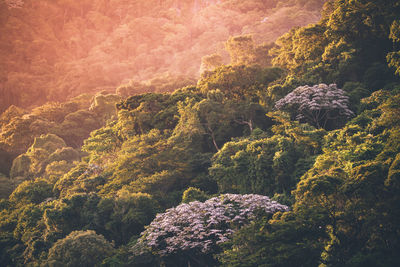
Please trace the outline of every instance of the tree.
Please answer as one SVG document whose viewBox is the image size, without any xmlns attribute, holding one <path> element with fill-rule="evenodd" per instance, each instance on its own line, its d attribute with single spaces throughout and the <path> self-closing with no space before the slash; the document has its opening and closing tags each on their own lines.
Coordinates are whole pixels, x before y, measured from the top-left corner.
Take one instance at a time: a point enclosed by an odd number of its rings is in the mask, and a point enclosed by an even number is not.
<svg viewBox="0 0 400 267">
<path fill-rule="evenodd" d="M 387 60 L 389 64 L 389 66 L 394 68 L 395 70 L 395 74 L 400 75 L 400 51 L 394 51 L 387 54 Z M 389 38 L 393 40 L 393 43 L 400 43 L 400 22 L 399 20 L 395 20 L 392 24 L 390 29 L 390 33 Z"/>
<path fill-rule="evenodd" d="M 243 36 L 237 36 L 229 38 L 225 45 L 226 49 L 230 55 L 232 65 L 236 65 L 245 64 L 249 65 L 255 63 L 256 55 L 255 50 L 255 46 L 254 41 L 251 35 L 247 35 Z"/>
<path fill-rule="evenodd" d="M 289 123 L 283 119 L 283 124 L 277 123 L 274 129 L 275 133 L 273 137 L 268 137 L 265 133 L 258 129 L 248 137 L 237 139 L 226 143 L 212 158 L 212 164 L 209 170 L 210 175 L 217 183 L 220 192 L 245 194 L 250 193 L 264 194 L 271 195 L 283 193 L 289 195 L 291 190 L 295 188 L 296 183 L 313 162 L 313 156 L 320 151 L 324 131 L 308 127 L 311 129 L 302 129 L 300 125 L 293 123 Z M 275 130 L 282 127 L 286 128 L 281 132 Z"/>
<path fill-rule="evenodd" d="M 371 85 L 364 81 L 365 76 L 375 76 L 378 80 L 382 79 L 381 85 L 373 90 L 381 89 L 383 85 L 396 80 L 393 74 L 388 73 L 383 80 L 379 74 L 388 72 L 388 67 L 383 59 L 388 53 L 393 51 L 393 46 L 388 38 L 391 24 L 397 19 L 400 7 L 396 1 L 386 0 L 373 1 L 369 0 L 357 1 L 326 1 L 321 19 L 318 23 L 299 28 L 293 29 L 288 33 L 279 38 L 276 42 L 276 47 L 271 50 L 274 64 L 289 70 L 293 74 L 306 79 L 308 83 L 336 83 L 342 86 L 346 82 L 363 82 L 368 89 Z M 377 68 L 372 68 L 378 64 L 383 67 Z"/>
<path fill-rule="evenodd" d="M 344 120 L 354 115 L 354 114 L 349 108 L 349 99 L 341 89 L 337 88 L 336 84 L 326 85 L 325 83 L 313 86 L 302 86 L 297 88 L 282 99 L 277 102 L 275 106 L 277 109 L 289 111 L 292 117 L 300 121 L 307 122 L 316 127 L 330 129 L 335 128 L 343 124 Z"/>
<path fill-rule="evenodd" d="M 116 152 L 120 148 L 122 143 L 122 139 L 119 134 L 116 128 L 116 122 L 112 122 L 106 126 L 94 131 L 90 133 L 90 137 L 85 140 L 83 145 L 82 150 L 90 154 L 90 157 L 93 162 L 102 161 L 103 163 L 109 160 L 113 160 L 114 158 L 112 152 Z M 122 120 L 122 118 L 119 119 Z"/>
<path fill-rule="evenodd" d="M 150 223 L 156 214 L 158 207 L 158 205 L 151 195 L 143 193 L 131 193 L 123 189 L 117 192 L 117 196 L 115 199 L 109 198 L 105 198 L 100 201 L 97 207 L 100 216 L 99 217 L 101 222 L 98 228 L 105 227 L 105 236 L 115 241 L 116 245 L 127 244 L 134 237 L 138 236 L 144 229 L 144 227 Z"/>
<path fill-rule="evenodd" d="M 114 250 L 113 245 L 109 242 L 101 235 L 96 234 L 96 232 L 91 230 L 85 231 L 74 231 L 64 238 L 57 241 L 50 249 L 46 263 L 50 266 L 66 266 L 70 267 L 77 266 L 89 267 L 94 266 L 99 266 L 105 258 L 111 255 Z"/>
<path fill-rule="evenodd" d="M 262 68 L 256 65 L 251 66 L 239 65 L 233 66 L 224 66 L 217 68 L 213 71 L 209 72 L 204 72 L 197 85 L 201 92 L 205 94 L 213 90 L 220 90 L 228 99 L 241 100 L 247 99 L 253 102 L 258 102 L 258 100 L 262 95 L 268 85 L 282 77 L 283 74 L 283 70 L 278 68 Z"/>
<path fill-rule="evenodd" d="M 11 178 L 21 177 L 25 179 L 30 179 L 44 175 L 46 170 L 47 165 L 56 162 L 64 161 L 71 164 L 76 161 L 79 161 L 80 157 L 79 152 L 70 147 L 67 147 L 63 139 L 53 134 L 48 134 L 35 138 L 34 142 L 27 152 L 18 156 L 18 157 L 14 159 L 10 174 Z"/>
<path fill-rule="evenodd" d="M 214 69 L 223 65 L 223 60 L 221 56 L 222 55 L 216 54 L 214 52 L 214 54 L 206 56 L 203 56 L 201 60 L 200 73 L 201 74 L 205 71 L 213 71 Z"/>
<path fill-rule="evenodd" d="M 318 266 L 320 262 L 320 256 L 323 249 L 323 245 L 319 240 L 326 237 L 326 233 L 320 226 L 320 220 L 315 220 L 315 218 L 320 219 L 318 211 L 304 213 L 288 211 L 290 212 L 278 212 L 274 214 L 272 218 L 266 217 L 257 220 L 253 223 L 242 228 L 233 235 L 232 239 L 223 245 L 223 251 L 218 256 L 222 266 L 237 267 L 278 267 L 297 266 L 301 267 L 314 266 Z"/>
<path fill-rule="evenodd" d="M 189 203 L 194 201 L 198 201 L 203 202 L 207 200 L 207 196 L 204 192 L 197 188 L 193 187 L 189 187 L 189 188 L 185 190 L 182 196 L 182 203 Z"/>
<path fill-rule="evenodd" d="M 272 214 L 276 212 L 288 210 L 287 207 L 269 199 L 268 197 L 259 195 L 242 195 L 227 194 L 212 198 L 203 203 L 196 201 L 186 204 L 182 204 L 174 208 L 168 209 L 164 214 L 158 214 L 153 221 L 142 234 L 137 244 L 132 247 L 132 253 L 140 255 L 141 251 L 139 250 L 143 245 L 151 248 L 153 252 L 163 258 L 168 266 L 207 266 L 217 264 L 212 256 L 218 251 L 218 244 L 222 243 L 227 241 L 235 231 L 244 225 L 249 224 L 259 213 Z"/>
<path fill-rule="evenodd" d="M 8 199 L 9 195 L 14 191 L 16 187 L 18 182 L 7 177 L 1 173 L 0 174 L 0 199 Z"/>
<path fill-rule="evenodd" d="M 20 184 L 13 192 L 10 196 L 10 200 L 18 206 L 24 205 L 32 203 L 34 204 L 38 204 L 44 201 L 48 198 L 51 198 L 53 195 L 52 188 L 53 190 L 53 185 L 43 179 L 37 179 L 33 181 L 25 181 Z"/>
<path fill-rule="evenodd" d="M 219 100 L 210 98 L 210 97 L 199 102 L 194 105 L 193 108 L 196 112 L 199 120 L 200 126 L 206 134 L 210 136 L 213 144 L 216 150 L 219 151 L 219 144 L 225 141 L 229 135 L 230 126 L 231 118 L 229 118 L 230 114 L 224 110 L 224 106 L 222 102 L 222 95 L 221 95 Z M 208 95 L 210 95 L 214 92 L 210 91 Z M 215 94 L 221 94 L 218 90 Z"/>
<path fill-rule="evenodd" d="M 92 111 L 97 114 L 98 118 L 100 118 L 103 123 L 107 121 L 108 120 L 115 118 L 116 114 L 116 104 L 121 101 L 121 97 L 115 94 L 111 94 L 99 93 L 98 94 L 94 96 L 93 101 L 89 109 L 91 111 Z"/>
<path fill-rule="evenodd" d="M 92 111 L 84 110 L 78 110 L 78 111 L 70 113 L 66 116 L 61 124 L 57 125 L 56 134 L 63 138 L 68 145 L 72 147 L 80 147 L 85 139 L 89 137 L 90 132 L 101 127 L 103 122 L 100 121 L 96 113 Z"/>
</svg>

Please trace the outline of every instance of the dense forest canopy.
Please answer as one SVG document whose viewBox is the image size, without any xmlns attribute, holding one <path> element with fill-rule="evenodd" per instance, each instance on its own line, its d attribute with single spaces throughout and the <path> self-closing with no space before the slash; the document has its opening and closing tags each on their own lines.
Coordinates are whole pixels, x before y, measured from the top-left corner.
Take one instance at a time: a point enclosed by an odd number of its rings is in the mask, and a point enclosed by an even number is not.
<svg viewBox="0 0 400 267">
<path fill-rule="evenodd" d="M 231 36 L 246 34 L 253 34 L 257 43 L 271 43 L 282 34 L 294 26 L 303 26 L 318 19 L 322 0 L 307 1 L 247 0 L 151 0 L 143 1 L 93 0 L 78 1 L 58 0 L 1 0 L 0 5 L 0 29 L 1 33 L 0 46 L 0 112 L 12 104 L 22 107 L 29 107 L 51 101 L 63 101 L 79 94 L 106 90 L 110 92 L 123 82 L 132 79 L 139 82 L 156 78 L 171 81 L 198 77 L 202 57 L 215 53 L 223 53 L 224 42 Z M 175 88 L 168 88 L 168 92 L 187 84 L 177 84 Z M 145 92 L 151 90 L 138 88 L 136 92 Z M 225 61 L 227 56 L 223 54 Z"/>
<path fill-rule="evenodd" d="M 3 111 L 0 117 L 0 262 L 2 266 L 169 266 L 173 267 L 234 266 L 258 267 L 315 266 L 400 266 L 400 98 L 400 3 L 394 0 L 264 1 L 253 0 L 127 1 L 98 0 L 92 1 L 0 0 L 0 20 L 1 38 L 0 100 Z"/>
</svg>

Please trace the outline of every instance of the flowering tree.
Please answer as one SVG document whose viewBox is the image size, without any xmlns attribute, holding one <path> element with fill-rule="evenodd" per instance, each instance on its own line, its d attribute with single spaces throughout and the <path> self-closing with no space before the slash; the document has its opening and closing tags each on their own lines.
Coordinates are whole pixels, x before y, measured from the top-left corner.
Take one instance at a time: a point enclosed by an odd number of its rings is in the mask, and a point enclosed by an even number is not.
<svg viewBox="0 0 400 267">
<path fill-rule="evenodd" d="M 329 84 L 331 85 L 322 84 L 318 85 L 311 86 L 305 85 L 297 88 L 276 103 L 275 107 L 280 110 L 288 111 L 294 117 L 298 120 L 308 122 L 318 128 L 329 128 L 328 123 L 341 118 L 349 118 L 355 114 L 349 109 L 349 98 L 346 96 L 344 91 L 338 88 L 336 84 Z"/>
<path fill-rule="evenodd" d="M 142 234 L 138 242 L 132 249 L 135 254 L 140 254 L 139 250 L 144 246 L 150 248 L 156 254 L 163 258 L 174 258 L 189 264 L 202 266 L 206 266 L 211 262 L 205 262 L 205 259 L 212 259 L 212 254 L 218 252 L 218 244 L 228 241 L 232 234 L 242 226 L 248 224 L 260 212 L 264 212 L 268 214 L 272 214 L 278 211 L 287 211 L 288 207 L 271 200 L 266 196 L 251 194 L 246 195 L 232 194 L 225 194 L 218 197 L 212 198 L 204 202 L 195 201 L 188 204 L 182 204 L 174 208 L 169 209 L 164 213 L 158 215 Z M 174 262 L 175 266 L 179 266 L 179 262 Z"/>
</svg>

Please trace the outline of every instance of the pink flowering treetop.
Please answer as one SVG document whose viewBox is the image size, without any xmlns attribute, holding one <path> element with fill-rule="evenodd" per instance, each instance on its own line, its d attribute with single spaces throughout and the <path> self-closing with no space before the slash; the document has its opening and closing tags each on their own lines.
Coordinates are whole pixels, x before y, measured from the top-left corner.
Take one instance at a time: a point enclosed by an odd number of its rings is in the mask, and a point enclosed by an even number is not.
<svg viewBox="0 0 400 267">
<path fill-rule="evenodd" d="M 276 102 L 275 107 L 280 110 L 288 111 L 294 119 L 304 122 L 307 122 L 318 128 L 334 128 L 334 126 L 340 126 L 337 124 L 355 114 L 349 109 L 349 99 L 343 90 L 338 88 L 336 84 L 331 84 L 329 85 L 323 84 L 311 86 L 306 85 L 297 88 L 283 98 Z"/>
<path fill-rule="evenodd" d="M 182 204 L 174 208 L 169 209 L 164 213 L 158 215 L 142 234 L 137 244 L 132 248 L 134 253 L 137 254 L 140 247 L 146 246 L 151 249 L 152 253 L 162 257 L 167 257 L 173 255 L 179 255 L 179 257 L 187 257 L 187 261 L 191 261 L 194 257 L 199 257 L 204 259 L 205 256 L 218 252 L 218 244 L 228 241 L 232 234 L 242 226 L 248 224 L 258 214 L 272 214 L 278 211 L 287 211 L 288 207 L 271 200 L 266 196 L 251 194 L 244 195 L 236 194 L 225 194 L 218 197 L 212 198 L 204 202 L 195 201 L 188 204 Z"/>
</svg>

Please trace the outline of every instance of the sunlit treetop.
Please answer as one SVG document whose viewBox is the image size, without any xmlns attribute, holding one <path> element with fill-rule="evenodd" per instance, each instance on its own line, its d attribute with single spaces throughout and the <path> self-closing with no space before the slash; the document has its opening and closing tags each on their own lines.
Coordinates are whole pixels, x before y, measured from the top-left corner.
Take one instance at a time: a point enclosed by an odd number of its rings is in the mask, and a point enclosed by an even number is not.
<svg viewBox="0 0 400 267">
<path fill-rule="evenodd" d="M 349 118 L 355 114 L 349 109 L 349 98 L 343 90 L 338 88 L 336 84 L 331 84 L 329 85 L 323 84 L 311 86 L 306 85 L 298 87 L 292 92 L 276 103 L 276 109 L 287 110 L 293 114 L 297 120 L 303 120 L 318 128 L 327 128 L 329 121 L 336 120 L 343 118 Z"/>
<path fill-rule="evenodd" d="M 217 244 L 228 241 L 230 236 L 240 227 L 249 223 L 260 212 L 264 212 L 268 214 L 272 214 L 279 211 L 287 211 L 288 207 L 271 200 L 266 196 L 251 194 L 246 195 L 232 194 L 225 194 L 218 197 L 212 198 L 204 202 L 195 201 L 188 204 L 182 204 L 174 208 L 169 209 L 164 213 L 158 215 L 142 234 L 140 241 L 150 247 L 161 256 L 178 253 L 184 251 L 196 251 L 200 253 L 208 253 L 212 252 Z"/>
</svg>

